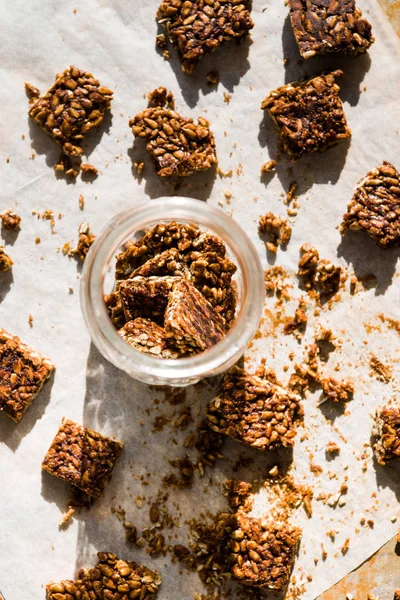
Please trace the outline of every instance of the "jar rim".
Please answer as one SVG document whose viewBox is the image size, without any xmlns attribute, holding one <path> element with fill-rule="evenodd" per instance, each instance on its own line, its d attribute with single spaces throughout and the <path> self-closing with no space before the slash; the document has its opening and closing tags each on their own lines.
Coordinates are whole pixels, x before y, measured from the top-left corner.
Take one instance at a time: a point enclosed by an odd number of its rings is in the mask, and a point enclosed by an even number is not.
<svg viewBox="0 0 400 600">
<path fill-rule="evenodd" d="M 82 311 L 93 342 L 100 352 L 117 367 L 128 372 L 132 377 L 160 380 L 166 383 L 198 379 L 216 373 L 221 366 L 229 361 L 246 347 L 256 332 L 261 318 L 265 295 L 264 276 L 259 256 L 252 242 L 238 223 L 220 209 L 213 207 L 202 201 L 183 197 L 166 197 L 140 204 L 112 218 L 95 241 L 86 257 L 82 273 L 80 292 Z M 119 336 L 109 316 L 104 300 L 104 282 L 107 270 L 117 251 L 129 236 L 158 222 L 170 222 L 172 221 L 192 223 L 210 230 L 221 238 L 233 253 L 242 274 L 246 296 L 231 328 L 220 342 L 208 349 L 192 356 L 178 359 L 163 359 L 143 353 L 131 346 Z"/>
</svg>

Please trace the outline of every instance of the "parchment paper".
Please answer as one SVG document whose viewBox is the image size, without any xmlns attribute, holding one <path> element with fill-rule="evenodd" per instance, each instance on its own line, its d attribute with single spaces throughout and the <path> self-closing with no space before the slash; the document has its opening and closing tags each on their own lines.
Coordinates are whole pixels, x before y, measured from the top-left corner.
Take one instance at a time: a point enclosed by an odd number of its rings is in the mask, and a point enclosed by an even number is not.
<svg viewBox="0 0 400 600">
<path fill-rule="evenodd" d="M 372 24 L 376 40 L 369 54 L 359 57 L 333 56 L 300 64 L 284 5 L 278 0 L 253 0 L 254 30 L 250 40 L 239 46 L 232 45 L 203 61 L 192 78 L 183 75 L 173 52 L 171 61 L 164 61 L 153 47 L 157 28 L 154 16 L 159 1 L 87 0 L 83 3 L 48 0 L 0 2 L 2 30 L 0 149 L 1 186 L 0 209 L 13 208 L 23 217 L 21 234 L 4 238 L 15 264 L 11 276 L 1 275 L 0 324 L 53 359 L 58 371 L 18 426 L 0 414 L 0 587 L 7 600 L 43 599 L 45 582 L 73 577 L 79 567 L 94 565 L 97 550 L 108 550 L 160 569 L 164 578 L 160 600 L 187 600 L 204 591 L 197 576 L 162 557 L 153 560 L 140 549 L 126 543 L 122 526 L 110 509 L 122 507 L 139 528 L 149 524 L 148 503 L 171 468 L 168 461 L 186 454 L 181 442 L 196 425 L 192 423 L 183 433 L 167 425 L 162 432 L 151 433 L 155 416 L 176 415 L 187 406 L 198 423 L 215 388 L 215 381 L 184 391 L 181 406 L 170 405 L 167 393 L 136 382 L 103 360 L 91 343 L 82 319 L 78 300 L 79 268 L 59 251 L 66 241 L 76 242 L 78 224 L 87 220 L 96 234 L 114 214 L 158 196 L 178 194 L 195 197 L 221 207 L 245 226 L 257 245 L 266 268 L 268 264 L 265 247 L 257 235 L 258 216 L 270 210 L 285 215 L 282 196 L 293 179 L 299 183 L 300 210 L 293 222 L 293 237 L 286 252 L 279 252 L 275 262 L 294 274 L 300 245 L 307 240 L 318 247 L 322 257 L 355 270 L 359 276 L 375 274 L 378 286 L 352 296 L 343 293 L 343 302 L 325 306 L 316 320 L 330 326 L 343 342 L 341 351 L 333 354 L 325 368 L 329 374 L 340 361 L 340 375 L 354 379 L 357 393 L 344 414 L 328 405 L 317 409 L 318 393 L 305 401 L 306 417 L 294 451 L 294 475 L 299 482 L 312 484 L 315 494 L 337 491 L 347 475 L 349 487 L 345 506 L 333 509 L 315 500 L 312 520 L 300 508 L 293 519 L 305 529 L 294 576 L 298 585 L 305 584 L 304 600 L 315 598 L 387 541 L 396 532 L 400 487 L 398 466 L 377 467 L 368 446 L 374 408 L 395 394 L 398 381 L 399 337 L 376 317 L 379 312 L 396 319 L 399 296 L 395 250 L 381 251 L 365 235 L 350 234 L 342 240 L 337 228 L 357 180 L 384 159 L 399 165 L 400 65 L 399 41 L 374 0 L 359 2 Z M 276 154 L 276 135 L 260 109 L 261 100 L 273 88 L 330 67 L 344 69 L 341 94 L 353 136 L 350 144 L 337 147 L 320 156 L 309 156 L 293 166 L 281 159 L 276 176 L 260 180 L 260 165 Z M 111 115 L 100 132 L 87 141 L 88 160 L 100 168 L 100 176 L 92 183 L 56 178 L 52 166 L 61 152 L 49 137 L 28 121 L 24 81 L 30 81 L 44 91 L 69 63 L 91 71 L 116 93 Z M 134 146 L 127 120 L 147 105 L 143 96 L 160 84 L 175 92 L 179 112 L 190 116 L 207 115 L 215 132 L 221 169 L 234 172 L 229 179 L 205 174 L 190 178 L 179 186 L 158 180 L 142 145 Z M 67 530 L 60 532 L 57 527 L 70 492 L 64 484 L 40 472 L 41 461 L 64 415 L 124 441 L 127 447 L 107 491 L 89 512 L 82 512 Z M 239 456 L 254 457 L 254 464 L 233 474 L 247 481 L 264 477 L 278 457 L 246 450 L 227 440 L 222 460 L 189 490 L 170 491 L 167 507 L 182 525 L 173 534 L 178 542 L 188 544 L 184 520 L 226 506 L 218 485 L 232 474 L 232 466 Z M 293 337 L 283 337 L 266 312 L 262 334 L 245 356 L 249 367 L 257 365 L 263 356 L 285 381 L 290 373 L 283 370 L 292 349 L 299 358 L 303 350 Z M 369 376 L 368 358 L 371 351 L 393 366 L 393 380 L 386 385 Z M 38 220 L 32 211 L 61 213 L 52 236 L 49 221 Z M 341 444 L 340 456 L 328 463 L 324 452 L 328 440 Z M 140 157 L 146 162 L 144 178 L 138 181 L 131 164 Z M 206 74 L 217 69 L 221 80 L 218 88 L 207 86 Z M 269 510 L 260 492 L 254 511 L 267 514 Z M 315 320 L 312 315 L 303 345 L 312 339 Z M 324 468 L 319 477 L 310 473 L 310 461 Z M 339 549 L 349 536 L 350 548 L 344 557 Z M 360 525 L 361 517 L 374 520 L 374 528 Z M 77 205 L 80 193 L 86 198 L 84 212 Z M 329 552 L 326 561 L 321 560 L 321 542 Z M 325 533 L 335 528 L 338 532 L 333 542 Z M 144 506 L 139 510 L 133 500 L 143 496 Z M 378 325 L 367 335 L 366 322 Z M 233 195 L 229 205 L 223 193 L 228 190 Z M 294 300 L 286 306 L 288 315 L 295 307 Z M 34 317 L 32 329 L 28 323 L 29 313 Z"/>
</svg>

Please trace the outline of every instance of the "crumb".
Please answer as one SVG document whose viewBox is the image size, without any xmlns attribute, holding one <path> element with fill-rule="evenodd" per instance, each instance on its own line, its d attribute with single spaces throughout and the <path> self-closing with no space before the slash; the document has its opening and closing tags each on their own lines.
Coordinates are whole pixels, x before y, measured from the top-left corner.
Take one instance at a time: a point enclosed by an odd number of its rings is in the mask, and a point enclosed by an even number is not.
<svg viewBox="0 0 400 600">
<path fill-rule="evenodd" d="M 224 93 L 224 102 L 227 104 L 229 104 L 232 97 L 232 95 L 225 92 Z"/>
<path fill-rule="evenodd" d="M 219 75 L 217 71 L 211 71 L 207 76 L 207 80 L 209 85 L 218 85 L 219 81 Z"/>
<path fill-rule="evenodd" d="M 326 452 L 330 454 L 336 454 L 340 453 L 340 446 L 335 442 L 330 441 L 330 442 L 327 443 L 326 448 Z"/>
<path fill-rule="evenodd" d="M 375 355 L 371 354 L 369 359 L 369 363 L 371 376 L 375 376 L 378 380 L 382 382 L 387 383 L 392 379 L 392 371 L 390 366 L 386 365 L 379 360 Z"/>
<path fill-rule="evenodd" d="M 93 165 L 89 163 L 84 163 L 81 165 L 81 169 L 82 173 L 90 175 L 97 175 L 98 173 L 98 169 Z"/>
<path fill-rule="evenodd" d="M 264 174 L 268 173 L 276 169 L 278 163 L 274 160 L 269 160 L 262 165 L 261 169 L 261 173 Z"/>
<path fill-rule="evenodd" d="M 35 244 L 40 244 L 41 242 L 41 238 L 39 237 L 38 236 L 35 240 Z"/>
<path fill-rule="evenodd" d="M 144 162 L 135 161 L 134 163 L 134 167 L 136 168 L 138 174 L 140 175 L 142 174 L 144 170 L 145 164 Z"/>
<path fill-rule="evenodd" d="M 341 553 L 344 555 L 348 552 L 350 545 L 350 538 L 346 538 L 346 539 L 341 549 Z"/>
<path fill-rule="evenodd" d="M 28 322 L 31 328 L 32 326 L 33 328 L 33 319 L 34 321 L 32 314 L 29 314 L 28 318 Z"/>
<path fill-rule="evenodd" d="M 85 202 L 84 197 L 81 193 L 78 200 L 79 204 L 79 206 L 80 210 L 84 210 Z"/>
</svg>

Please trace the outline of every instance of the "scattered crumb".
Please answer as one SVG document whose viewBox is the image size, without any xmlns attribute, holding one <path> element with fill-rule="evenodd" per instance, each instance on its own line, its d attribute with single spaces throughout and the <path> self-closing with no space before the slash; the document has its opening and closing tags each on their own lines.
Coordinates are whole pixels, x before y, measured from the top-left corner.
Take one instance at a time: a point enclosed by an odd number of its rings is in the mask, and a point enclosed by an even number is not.
<svg viewBox="0 0 400 600">
<path fill-rule="evenodd" d="M 89 163 L 84 163 L 81 165 L 81 169 L 82 173 L 90 175 L 97 175 L 98 173 L 98 169 L 93 165 Z"/>
<path fill-rule="evenodd" d="M 232 95 L 227 93 L 228 92 L 224 92 L 224 102 L 227 104 L 229 104 L 232 97 Z"/>
<path fill-rule="evenodd" d="M 32 326 L 33 328 L 33 319 L 34 321 L 32 314 L 29 314 L 28 318 L 28 322 L 31 328 Z"/>
<path fill-rule="evenodd" d="M 136 168 L 138 174 L 140 175 L 142 174 L 144 170 L 145 164 L 144 162 L 135 161 L 134 163 L 134 167 Z"/>
<path fill-rule="evenodd" d="M 81 194 L 80 193 L 78 201 L 80 210 L 84 210 L 85 203 L 84 196 Z"/>
<path fill-rule="evenodd" d="M 0 246 L 0 273 L 3 273 L 8 271 L 12 268 L 13 262 L 11 258 L 7 255 L 2 246 Z"/>
<path fill-rule="evenodd" d="M 33 85 L 27 82 L 25 82 L 25 90 L 29 98 L 33 100 L 34 99 L 40 97 L 40 92 L 38 88 L 37 88 Z"/>
<path fill-rule="evenodd" d="M 350 538 L 346 538 L 346 539 L 341 549 L 341 552 L 344 556 L 347 553 L 350 547 Z"/>
<path fill-rule="evenodd" d="M 41 243 L 41 239 L 42 238 L 38 237 L 36 238 L 35 239 L 35 244 L 39 244 Z"/>
<path fill-rule="evenodd" d="M 261 169 L 261 173 L 264 174 L 268 173 L 276 169 L 278 163 L 274 160 L 269 160 L 262 165 Z"/>
<path fill-rule="evenodd" d="M 371 376 L 375 376 L 378 380 L 382 382 L 387 383 L 392 379 L 392 371 L 390 366 L 386 365 L 379 360 L 375 355 L 371 354 L 369 360 L 370 372 Z"/>
<path fill-rule="evenodd" d="M 327 443 L 326 448 L 326 452 L 330 454 L 336 454 L 340 453 L 340 446 L 335 442 L 331 441 Z"/>
</svg>

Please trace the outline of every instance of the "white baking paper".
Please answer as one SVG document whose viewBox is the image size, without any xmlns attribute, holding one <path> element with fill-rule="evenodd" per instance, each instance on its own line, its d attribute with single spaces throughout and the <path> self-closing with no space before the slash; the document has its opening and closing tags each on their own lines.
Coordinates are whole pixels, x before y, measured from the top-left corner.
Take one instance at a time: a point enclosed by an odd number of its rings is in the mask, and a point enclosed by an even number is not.
<svg viewBox="0 0 400 600">
<path fill-rule="evenodd" d="M 148 506 L 171 467 L 168 461 L 186 454 L 181 442 L 196 425 L 191 424 L 183 433 L 167 425 L 162 432 L 151 433 L 155 416 L 176 415 L 185 407 L 191 407 L 193 420 L 198 423 L 215 388 L 215 381 L 185 390 L 181 406 L 170 405 L 166 391 L 154 389 L 133 380 L 103 360 L 90 341 L 79 309 L 79 266 L 59 251 L 65 242 L 76 243 L 78 225 L 86 220 L 96 234 L 117 212 L 164 195 L 188 195 L 219 206 L 243 224 L 256 243 L 265 268 L 268 264 L 265 247 L 257 235 L 258 216 L 269 211 L 286 215 L 282 197 L 292 180 L 299 182 L 300 209 L 293 221 L 293 236 L 286 252 L 279 251 L 275 262 L 294 275 L 300 245 L 307 240 L 317 246 L 322 257 L 355 270 L 359 276 L 375 274 L 378 285 L 351 297 L 343 292 L 343 302 L 324 307 L 319 317 L 311 317 L 303 346 L 273 326 L 274 301 L 269 299 L 262 334 L 245 356 L 250 369 L 263 357 L 284 381 L 291 371 L 284 371 L 291 350 L 300 358 L 317 321 L 329 326 L 342 342 L 341 351 L 332 353 L 325 372 L 354 379 L 356 394 L 343 415 L 329 404 L 317 409 L 318 394 L 310 395 L 305 403 L 306 417 L 295 447 L 293 472 L 298 482 L 313 485 L 315 497 L 322 492 L 336 492 L 347 476 L 349 488 L 345 506 L 333 509 L 315 500 L 312 520 L 300 508 L 292 518 L 305 530 L 294 576 L 298 585 L 304 585 L 303 600 L 311 600 L 344 576 L 396 533 L 400 487 L 398 466 L 376 467 L 368 446 L 374 408 L 396 394 L 400 347 L 398 334 L 377 318 L 378 313 L 398 317 L 399 287 L 396 272 L 397 250 L 382 251 L 362 233 L 340 237 L 338 227 L 355 184 L 370 169 L 385 159 L 399 165 L 400 45 L 385 16 L 373 0 L 360 1 L 366 17 L 371 20 L 376 41 L 368 54 L 358 57 L 332 56 L 300 63 L 283 1 L 253 0 L 254 32 L 242 46 L 231 45 L 204 60 L 191 78 L 184 75 L 173 51 L 168 62 L 155 50 L 157 1 L 89 0 L 83 2 L 44 0 L 1 2 L 0 127 L 1 209 L 13 208 L 23 217 L 20 235 L 3 237 L 14 263 L 12 275 L 0 275 L 0 324 L 53 359 L 58 369 L 18 426 L 0 414 L 0 587 L 7 600 L 43 599 L 45 582 L 73 577 L 79 568 L 93 566 L 97 550 L 107 550 L 159 569 L 165 578 L 159 600 L 187 600 L 204 591 L 197 576 L 165 558 L 151 559 L 140 549 L 125 542 L 123 527 L 111 510 L 120 506 L 138 527 L 149 525 Z M 275 155 L 276 134 L 260 109 L 261 100 L 275 87 L 326 68 L 342 68 L 341 93 L 352 134 L 352 141 L 292 165 L 281 159 L 276 175 L 260 179 L 260 166 Z M 91 72 L 115 92 L 111 115 L 101 132 L 88 139 L 88 160 L 101 170 L 93 184 L 56 177 L 52 167 L 61 151 L 28 117 L 24 81 L 30 81 L 45 91 L 59 72 L 72 63 Z M 159 180 L 142 144 L 135 145 L 127 121 L 146 106 L 145 94 L 163 84 L 175 93 L 178 111 L 189 116 L 206 115 L 215 133 L 221 169 L 233 176 L 196 175 L 177 185 Z M 63 416 L 124 440 L 126 448 L 107 491 L 89 512 L 83 511 L 65 531 L 57 529 L 69 495 L 67 486 L 40 471 L 42 460 Z M 169 490 L 168 509 L 181 525 L 173 534 L 178 542 L 188 544 L 184 520 L 226 506 L 219 485 L 232 474 L 244 480 L 263 478 L 276 461 L 276 455 L 263 455 L 227 440 L 223 459 L 189 490 Z M 369 376 L 368 357 L 372 351 L 393 366 L 393 380 L 387 385 Z M 328 462 L 324 448 L 330 440 L 341 444 L 340 456 Z M 56 217 L 55 230 L 31 213 L 53 210 Z M 254 464 L 233 474 L 232 466 L 239 456 L 254 457 Z M 140 158 L 146 162 L 144 177 L 138 181 L 132 163 Z M 209 88 L 206 77 L 211 70 L 219 71 L 220 85 Z M 259 493 L 254 511 L 267 514 L 270 509 Z M 324 469 L 319 476 L 311 474 L 310 461 Z M 347 537 L 351 546 L 344 557 L 340 550 Z M 321 542 L 329 553 L 325 563 L 321 558 Z M 86 208 L 79 210 L 78 195 L 83 194 Z M 360 525 L 361 518 L 374 521 L 373 527 Z M 143 508 L 138 509 L 134 499 L 143 497 Z M 292 296 L 300 296 L 294 277 Z M 294 311 L 295 301 L 286 306 L 287 315 Z M 338 530 L 334 542 L 326 534 Z M 231 585 L 234 596 L 241 586 Z M 233 194 L 228 203 L 224 192 Z"/>
</svg>

